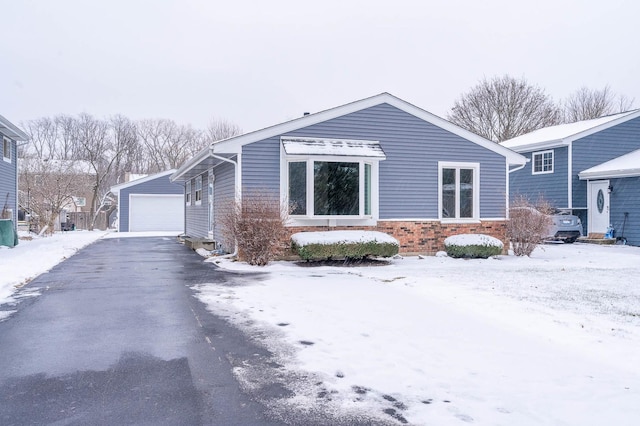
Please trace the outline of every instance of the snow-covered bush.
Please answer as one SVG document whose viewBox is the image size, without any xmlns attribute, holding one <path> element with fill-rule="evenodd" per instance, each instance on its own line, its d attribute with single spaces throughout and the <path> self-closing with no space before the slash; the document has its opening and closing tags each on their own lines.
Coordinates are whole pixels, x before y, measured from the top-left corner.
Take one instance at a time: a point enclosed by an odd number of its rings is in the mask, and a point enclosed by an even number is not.
<svg viewBox="0 0 640 426">
<path fill-rule="evenodd" d="M 446 238 L 444 242 L 447 254 L 451 257 L 458 258 L 488 258 L 502 253 L 503 248 L 503 244 L 499 239 L 483 234 L 463 234 L 456 235 Z"/>
<path fill-rule="evenodd" d="M 519 195 L 511 205 L 509 213 L 510 217 L 507 223 L 507 237 L 510 241 L 512 245 L 513 251 L 516 256 L 530 256 L 534 250 L 547 236 L 548 230 L 552 223 L 551 219 L 548 215 L 551 211 L 551 207 L 549 203 L 543 200 L 539 200 L 537 204 L 533 204 L 523 197 Z"/>
<path fill-rule="evenodd" d="M 399 243 L 396 239 L 385 233 L 374 231 L 329 231 L 325 232 L 304 232 L 293 234 L 291 238 L 293 251 L 297 253 L 304 260 L 359 259 L 370 257 L 390 257 L 396 255 L 399 250 Z"/>
<path fill-rule="evenodd" d="M 283 254 L 287 247 L 286 240 L 287 230 L 285 226 L 288 217 L 289 209 L 287 205 L 280 202 L 279 196 L 267 191 L 254 191 L 244 195 L 242 203 L 233 200 L 224 203 L 220 220 L 222 231 L 228 246 L 238 245 L 238 257 L 249 264 L 263 266 Z"/>
</svg>

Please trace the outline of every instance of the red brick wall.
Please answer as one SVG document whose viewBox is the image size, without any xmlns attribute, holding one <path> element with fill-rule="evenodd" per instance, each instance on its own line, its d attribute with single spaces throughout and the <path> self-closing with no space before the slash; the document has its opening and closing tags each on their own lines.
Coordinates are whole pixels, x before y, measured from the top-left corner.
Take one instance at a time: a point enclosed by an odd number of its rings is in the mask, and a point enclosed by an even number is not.
<svg viewBox="0 0 640 426">
<path fill-rule="evenodd" d="M 451 235 L 464 234 L 485 234 L 500 239 L 508 248 L 506 234 L 506 221 L 484 221 L 480 223 L 465 224 L 457 223 L 448 224 L 437 221 L 410 222 L 398 221 L 378 221 L 377 226 L 332 227 L 324 226 L 290 227 L 290 235 L 299 232 L 343 230 L 371 230 L 383 232 L 393 236 L 400 242 L 400 253 L 406 254 L 411 253 L 421 253 L 432 254 L 444 249 L 444 240 Z"/>
</svg>

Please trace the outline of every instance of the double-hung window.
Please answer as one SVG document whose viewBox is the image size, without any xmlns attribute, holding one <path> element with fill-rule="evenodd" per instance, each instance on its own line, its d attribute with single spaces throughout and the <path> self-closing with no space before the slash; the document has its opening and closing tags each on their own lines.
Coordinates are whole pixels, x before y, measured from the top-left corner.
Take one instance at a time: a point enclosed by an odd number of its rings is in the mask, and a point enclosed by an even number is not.
<svg viewBox="0 0 640 426">
<path fill-rule="evenodd" d="M 283 196 L 290 204 L 292 217 L 302 220 L 327 219 L 353 219 L 372 220 L 377 213 L 377 177 L 378 163 L 385 158 L 379 142 L 365 141 L 304 138 L 283 138 L 283 163 L 284 167 Z"/>
<path fill-rule="evenodd" d="M 195 198 L 194 196 L 195 205 L 197 206 L 201 205 L 202 201 L 202 176 L 198 176 L 195 180 Z"/>
<path fill-rule="evenodd" d="M 5 137 L 3 137 L 3 160 L 7 162 L 11 162 L 12 154 L 12 140 Z"/>
<path fill-rule="evenodd" d="M 479 163 L 457 163 L 439 162 L 439 193 L 440 215 L 441 219 L 446 220 L 467 220 L 479 218 Z"/>
<path fill-rule="evenodd" d="M 191 204 L 191 181 L 187 181 L 185 187 L 185 201 L 187 206 L 190 206 Z"/>
<path fill-rule="evenodd" d="M 553 173 L 554 169 L 554 150 L 548 150 L 546 151 L 536 152 L 532 154 L 532 174 L 540 174 Z"/>
</svg>

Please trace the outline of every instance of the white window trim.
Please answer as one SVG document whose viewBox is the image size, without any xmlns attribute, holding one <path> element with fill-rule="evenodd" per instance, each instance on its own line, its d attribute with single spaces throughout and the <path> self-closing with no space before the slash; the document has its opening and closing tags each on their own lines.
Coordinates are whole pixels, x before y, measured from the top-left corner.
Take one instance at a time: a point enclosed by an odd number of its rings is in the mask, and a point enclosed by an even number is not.
<svg viewBox="0 0 640 426">
<path fill-rule="evenodd" d="M 332 226 L 371 226 L 376 224 L 379 216 L 379 161 L 382 159 L 369 157 L 336 156 L 318 155 L 286 155 L 281 144 L 281 170 L 280 177 L 281 201 L 288 200 L 289 186 L 289 176 L 288 163 L 293 162 L 306 162 L 307 182 L 307 215 L 291 215 L 288 224 L 290 226 L 321 226 L 325 225 Z M 313 161 L 330 162 L 350 162 L 359 164 L 359 215 L 314 215 L 313 184 Z M 371 214 L 364 215 L 365 202 L 364 187 L 365 183 L 364 170 L 364 164 L 370 164 L 371 168 Z"/>
<path fill-rule="evenodd" d="M 480 163 L 466 162 L 448 162 L 438 161 L 438 219 L 443 223 L 478 223 L 480 219 Z M 459 211 L 460 207 L 458 202 L 456 202 L 456 218 L 442 218 L 442 211 L 443 202 L 442 197 L 442 170 L 446 168 L 459 169 L 473 169 L 473 217 L 469 218 L 459 218 Z M 459 179 L 456 179 L 456 197 L 459 198 L 460 184 Z M 457 176 L 460 175 L 458 171 Z"/>
<path fill-rule="evenodd" d="M 187 181 L 185 185 L 185 191 L 186 197 L 185 202 L 186 206 L 191 206 L 191 199 L 192 195 L 191 190 L 191 181 Z"/>
<path fill-rule="evenodd" d="M 195 178 L 195 191 L 194 195 L 195 199 L 195 206 L 201 206 L 202 204 L 202 175 L 200 175 Z M 199 200 L 197 196 L 199 190 L 200 193 L 200 198 Z M 201 189 L 198 189 L 198 183 L 200 188 Z"/>
<path fill-rule="evenodd" d="M 554 150 L 547 150 L 534 152 L 533 151 L 531 159 L 532 175 L 546 174 L 550 174 L 554 173 L 555 167 L 555 157 Z M 544 169 L 544 155 L 551 153 L 551 170 L 547 170 L 537 171 L 535 169 L 535 156 L 542 156 L 542 166 Z"/>
<path fill-rule="evenodd" d="M 12 161 L 12 140 L 8 138 L 3 136 L 3 160 L 6 162 L 11 163 Z M 7 152 L 6 147 L 8 145 L 9 148 Z"/>
</svg>

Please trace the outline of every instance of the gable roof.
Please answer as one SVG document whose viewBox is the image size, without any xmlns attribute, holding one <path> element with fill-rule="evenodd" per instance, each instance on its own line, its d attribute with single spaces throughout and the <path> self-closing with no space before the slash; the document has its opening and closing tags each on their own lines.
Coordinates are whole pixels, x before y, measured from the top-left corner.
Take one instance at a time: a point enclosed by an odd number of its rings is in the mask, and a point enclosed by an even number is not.
<svg viewBox="0 0 640 426">
<path fill-rule="evenodd" d="M 177 169 L 172 169 L 166 171 L 147 176 L 127 182 L 120 184 L 112 186 L 110 190 L 113 194 L 119 195 L 120 190 L 143 183 L 165 176 L 173 174 Z"/>
<path fill-rule="evenodd" d="M 640 176 L 640 149 L 639 149 L 605 162 L 585 170 L 579 173 L 579 177 L 581 180 L 594 179 L 629 177 Z"/>
<path fill-rule="evenodd" d="M 215 142 L 201 151 L 181 166 L 171 179 L 176 180 L 182 176 L 211 154 L 237 154 L 241 152 L 242 146 L 262 140 L 281 135 L 306 127 L 382 104 L 388 104 L 443 129 L 505 157 L 509 165 L 522 165 L 526 163 L 526 158 L 507 148 L 464 129 L 446 120 L 428 112 L 386 92 L 316 113 L 306 115 L 289 121 L 252 132 Z"/>
<path fill-rule="evenodd" d="M 585 120 L 572 123 L 556 125 L 547 127 L 501 142 L 501 145 L 519 152 L 535 149 L 552 147 L 566 145 L 573 141 L 635 118 L 640 117 L 640 109 L 634 110 L 589 120 Z"/>
<path fill-rule="evenodd" d="M 28 135 L 21 130 L 7 119 L 0 115 L 0 134 L 4 135 L 14 140 L 19 141 L 25 141 L 29 139 Z"/>
</svg>

